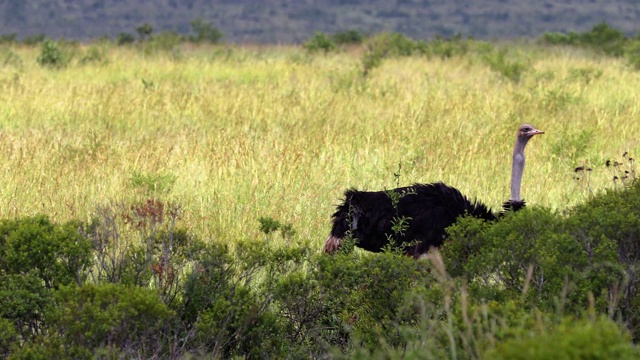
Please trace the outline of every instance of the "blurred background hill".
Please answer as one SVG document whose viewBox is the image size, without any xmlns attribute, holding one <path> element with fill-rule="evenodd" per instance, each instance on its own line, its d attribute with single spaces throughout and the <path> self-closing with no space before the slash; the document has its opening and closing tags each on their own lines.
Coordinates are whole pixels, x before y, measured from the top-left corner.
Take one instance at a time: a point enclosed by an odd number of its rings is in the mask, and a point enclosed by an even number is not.
<svg viewBox="0 0 640 360">
<path fill-rule="evenodd" d="M 83 40 L 104 36 L 113 37 L 120 33 L 134 33 L 141 24 L 150 24 L 156 32 L 169 31 L 187 34 L 191 29 L 191 21 L 199 19 L 214 26 L 224 34 L 223 41 L 231 43 L 300 43 L 318 31 L 330 33 L 355 29 L 363 33 L 398 32 L 416 39 L 428 39 L 436 35 L 451 36 L 455 34 L 482 39 L 504 39 L 522 37 L 535 37 L 545 32 L 586 31 L 599 22 L 605 22 L 629 35 L 634 35 L 638 30 L 640 15 L 640 3 L 632 0 L 614 1 L 596 0 L 540 1 L 512 0 L 453 1 L 419 0 L 259 0 L 53 0 L 49 1 L 27 0 L 0 0 L 0 34 L 17 34 L 18 38 L 43 34 L 50 37 Z"/>
</svg>

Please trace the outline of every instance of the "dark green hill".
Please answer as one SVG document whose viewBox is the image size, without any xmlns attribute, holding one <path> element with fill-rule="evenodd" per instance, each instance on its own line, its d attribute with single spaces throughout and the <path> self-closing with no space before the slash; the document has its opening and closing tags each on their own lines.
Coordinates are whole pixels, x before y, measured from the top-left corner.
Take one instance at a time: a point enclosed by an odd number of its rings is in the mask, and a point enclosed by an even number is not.
<svg viewBox="0 0 640 360">
<path fill-rule="evenodd" d="M 631 35 L 636 33 L 639 27 L 640 7 L 636 1 L 576 0 L 554 1 L 499 0 L 465 1 L 408 0 L 222 0 L 59 0 L 44 1 L 32 0 L 0 0 L 0 34 L 16 33 L 20 37 L 43 33 L 54 38 L 86 39 L 106 35 L 113 36 L 122 32 L 136 34 L 135 28 L 147 22 L 157 31 L 169 30 L 184 33 L 190 32 L 190 20 L 200 18 L 223 31 L 225 42 L 250 43 L 299 43 L 317 31 L 330 33 L 352 29 L 373 33 L 383 31 L 400 32 L 417 39 L 427 39 L 437 34 L 447 36 L 459 33 L 464 36 L 489 39 L 497 38 L 534 37 L 549 31 L 587 31 L 594 25 L 603 21 Z"/>
</svg>

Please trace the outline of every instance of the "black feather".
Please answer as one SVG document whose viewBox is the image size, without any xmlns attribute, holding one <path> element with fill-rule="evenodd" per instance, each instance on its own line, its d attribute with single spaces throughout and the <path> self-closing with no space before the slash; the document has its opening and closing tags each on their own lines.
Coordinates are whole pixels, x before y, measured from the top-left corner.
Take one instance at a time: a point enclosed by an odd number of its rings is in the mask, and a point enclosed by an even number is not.
<svg viewBox="0 0 640 360">
<path fill-rule="evenodd" d="M 409 187 L 404 187 L 390 190 L 401 195 L 395 208 L 390 195 L 387 191 L 377 191 L 371 192 L 352 189 L 345 191 L 345 201 L 337 207 L 337 211 L 333 215 L 333 226 L 330 237 L 341 239 L 345 237 L 349 231 L 356 240 L 356 246 L 372 252 L 380 252 L 389 242 L 389 237 L 395 238 L 397 246 L 406 245 L 414 241 L 418 243 L 404 249 L 405 253 L 416 256 L 427 252 L 430 247 L 439 247 L 443 242 L 446 234 L 445 229 L 454 223 L 458 217 L 466 214 L 490 221 L 495 220 L 496 216 L 482 203 L 470 200 L 458 190 L 443 183 L 439 182 L 430 184 L 415 184 Z M 392 227 L 393 218 L 408 218 L 408 228 L 400 234 L 394 234 Z"/>
</svg>

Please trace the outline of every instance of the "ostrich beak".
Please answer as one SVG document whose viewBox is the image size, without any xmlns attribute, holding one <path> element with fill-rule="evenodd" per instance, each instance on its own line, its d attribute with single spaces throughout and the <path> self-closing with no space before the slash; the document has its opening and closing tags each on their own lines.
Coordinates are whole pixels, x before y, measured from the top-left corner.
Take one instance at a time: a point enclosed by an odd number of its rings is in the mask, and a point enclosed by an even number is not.
<svg viewBox="0 0 640 360">
<path fill-rule="evenodd" d="M 532 134 L 533 135 L 544 134 L 545 132 L 541 130 L 537 130 L 537 129 L 533 131 Z"/>
</svg>

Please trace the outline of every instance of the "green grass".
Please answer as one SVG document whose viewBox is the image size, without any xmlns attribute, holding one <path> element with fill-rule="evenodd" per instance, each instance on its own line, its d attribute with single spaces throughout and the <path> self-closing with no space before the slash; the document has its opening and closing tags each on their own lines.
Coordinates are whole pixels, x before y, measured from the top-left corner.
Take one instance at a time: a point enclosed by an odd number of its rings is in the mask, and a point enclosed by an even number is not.
<svg viewBox="0 0 640 360">
<path fill-rule="evenodd" d="M 442 60 L 419 57 L 389 59 L 362 80 L 359 51 L 311 56 L 299 48 L 279 47 L 249 48 L 182 48 L 175 52 L 145 54 L 130 48 L 108 48 L 105 62 L 81 64 L 74 60 L 64 69 L 42 68 L 36 62 L 39 49 L 14 46 L 10 51 L 21 59 L 0 66 L 0 219 L 44 213 L 56 220 L 89 219 L 98 204 L 138 202 L 154 196 L 183 205 L 183 225 L 202 237 L 228 241 L 259 238 L 259 217 L 268 217 L 294 225 L 294 241 L 311 241 L 320 247 L 330 229 L 330 215 L 347 187 L 376 190 L 396 186 L 393 175 L 401 164 L 400 185 L 441 180 L 495 208 L 508 198 L 511 149 L 518 124 L 528 121 L 548 133 L 530 141 L 522 190 L 527 203 L 561 209 L 583 202 L 591 191 L 614 186 L 611 172 L 603 166 L 607 158 L 620 158 L 623 151 L 640 154 L 637 96 L 640 76 L 619 59 L 592 56 L 584 52 L 514 44 L 510 54 L 526 65 L 519 82 L 512 82 L 473 55 Z M 589 182 L 573 180 L 573 167 L 586 164 L 593 167 Z"/>
</svg>

